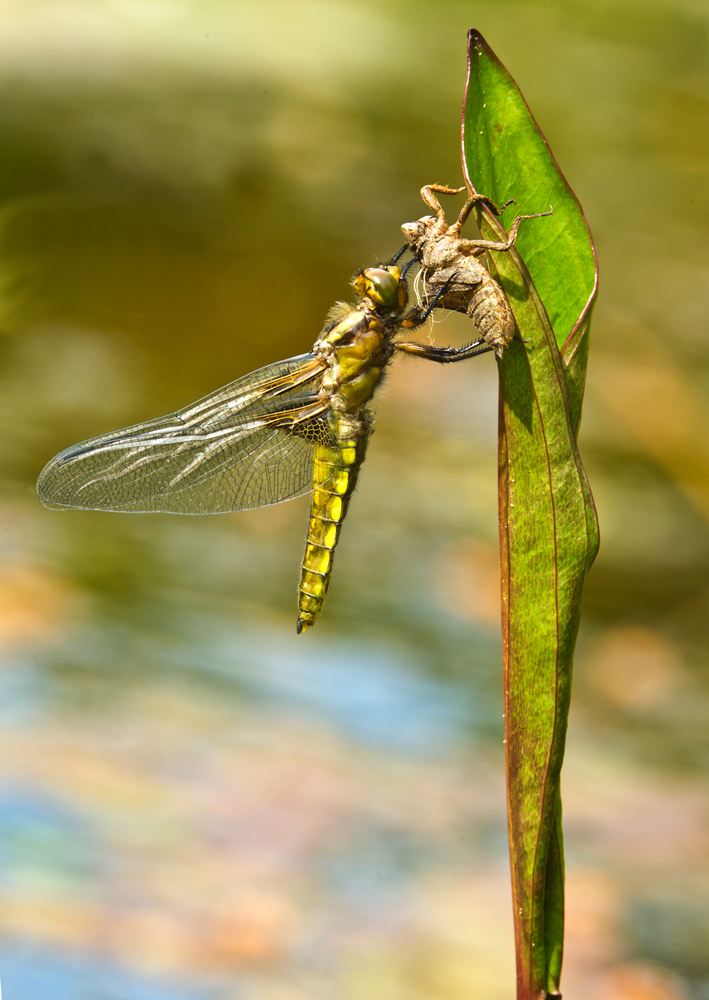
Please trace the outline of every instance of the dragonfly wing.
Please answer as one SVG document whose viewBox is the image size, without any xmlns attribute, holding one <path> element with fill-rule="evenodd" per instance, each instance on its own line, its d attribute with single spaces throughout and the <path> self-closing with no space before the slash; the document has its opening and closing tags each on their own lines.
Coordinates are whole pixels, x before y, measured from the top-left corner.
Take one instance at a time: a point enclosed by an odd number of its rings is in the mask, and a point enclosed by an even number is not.
<svg viewBox="0 0 709 1000">
<path fill-rule="evenodd" d="M 36 489 L 43 504 L 51 508 L 74 508 L 132 512 L 165 512 L 200 514 L 236 511 L 275 503 L 310 492 L 313 480 L 313 447 L 316 442 L 331 442 L 329 412 L 318 393 L 324 366 L 322 361 L 310 354 L 269 365 L 240 379 L 176 413 L 101 436 L 66 449 L 50 461 L 40 475 Z"/>
</svg>

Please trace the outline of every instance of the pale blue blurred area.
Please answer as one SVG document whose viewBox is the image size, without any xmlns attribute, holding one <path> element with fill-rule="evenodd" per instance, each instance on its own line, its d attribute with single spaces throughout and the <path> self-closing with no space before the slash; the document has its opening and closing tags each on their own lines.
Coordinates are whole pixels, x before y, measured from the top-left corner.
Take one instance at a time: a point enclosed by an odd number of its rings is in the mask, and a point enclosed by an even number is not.
<svg viewBox="0 0 709 1000">
<path fill-rule="evenodd" d="M 100 667 L 108 672 L 117 666 L 105 651 L 122 652 L 157 674 L 183 674 L 196 681 L 201 673 L 227 685 L 234 697 L 252 700 L 259 704 L 320 716 L 354 742 L 406 754 L 443 755 L 470 741 L 477 728 L 487 737 L 491 702 L 485 691 L 464 695 L 459 686 L 431 678 L 414 648 L 389 648 L 382 644 L 350 641 L 314 640 L 295 649 L 290 632 L 277 628 L 256 630 L 250 625 L 205 620 L 198 623 L 186 635 L 187 642 L 178 646 L 145 636 L 141 639 L 111 626 L 82 635 L 80 642 L 54 649 L 53 657 L 72 659 L 75 669 Z M 38 723 L 47 707 L 42 660 L 7 664 L 0 716 L 7 726 L 24 726 Z M 488 659 L 491 671 L 497 666 L 496 648 L 493 643 L 479 643 L 479 656 Z M 194 649 L 200 649 L 198 672 L 196 676 Z"/>
<path fill-rule="evenodd" d="M 5 992 L 19 1000 L 33 1000 L 37 997 L 49 996 L 60 1000 L 146 1000 L 209 1000 L 216 995 L 213 989 L 187 986 L 180 982 L 160 981 L 128 974 L 121 969 L 108 967 L 100 960 L 72 960 L 65 955 L 48 953 L 31 948 L 24 942 L 14 941 L 4 956 L 0 951 L 0 960 L 3 970 L 3 985 Z"/>
</svg>

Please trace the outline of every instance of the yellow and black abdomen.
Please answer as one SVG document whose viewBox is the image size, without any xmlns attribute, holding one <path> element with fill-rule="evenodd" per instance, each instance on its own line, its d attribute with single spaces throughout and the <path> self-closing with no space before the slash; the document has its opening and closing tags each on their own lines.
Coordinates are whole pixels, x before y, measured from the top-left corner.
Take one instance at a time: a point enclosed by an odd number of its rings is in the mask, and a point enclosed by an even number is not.
<svg viewBox="0 0 709 1000">
<path fill-rule="evenodd" d="M 350 434 L 344 436 L 336 431 L 337 447 L 321 444 L 315 445 L 314 460 L 314 491 L 312 496 L 309 526 L 299 588 L 297 630 L 299 634 L 312 625 L 321 612 L 330 582 L 335 548 L 350 499 L 355 489 L 359 470 L 365 457 L 369 430 L 363 420 L 358 428 L 352 428 L 349 420 Z M 344 423 L 335 417 L 336 425 Z"/>
</svg>

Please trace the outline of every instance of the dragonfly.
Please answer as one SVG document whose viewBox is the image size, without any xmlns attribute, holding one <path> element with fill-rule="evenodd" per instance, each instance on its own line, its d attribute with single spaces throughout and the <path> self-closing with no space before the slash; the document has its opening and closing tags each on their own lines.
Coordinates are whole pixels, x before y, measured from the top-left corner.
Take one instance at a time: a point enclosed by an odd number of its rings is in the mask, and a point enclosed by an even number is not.
<svg viewBox="0 0 709 1000">
<path fill-rule="evenodd" d="M 307 538 L 298 591 L 297 633 L 305 632 L 321 614 L 330 582 L 335 548 L 364 461 L 374 418 L 369 405 L 394 354 L 401 353 L 440 363 L 460 362 L 492 349 L 483 339 L 461 348 L 440 347 L 397 339 L 401 332 L 421 327 L 436 306 L 446 287 L 426 306 L 410 307 L 406 271 L 415 258 L 402 268 L 396 263 L 407 249 L 406 245 L 389 263 L 360 270 L 353 280 L 356 303 L 336 303 L 328 313 L 324 328 L 309 353 L 276 362 L 249 374 L 174 413 L 99 436 L 67 448 L 49 461 L 38 478 L 37 491 L 42 504 L 49 509 L 79 509 L 145 513 L 210 514 L 239 511 L 278 503 L 312 493 Z"/>
</svg>

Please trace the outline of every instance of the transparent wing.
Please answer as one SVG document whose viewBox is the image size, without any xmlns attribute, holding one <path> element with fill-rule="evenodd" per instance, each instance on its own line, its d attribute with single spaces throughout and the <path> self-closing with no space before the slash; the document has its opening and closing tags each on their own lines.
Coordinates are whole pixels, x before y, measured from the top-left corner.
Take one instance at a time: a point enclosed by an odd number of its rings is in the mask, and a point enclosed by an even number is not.
<svg viewBox="0 0 709 1000">
<path fill-rule="evenodd" d="M 49 508 L 74 508 L 132 512 L 166 512 L 200 514 L 234 511 L 275 503 L 307 493 L 312 489 L 314 442 L 334 443 L 328 419 L 329 411 L 317 393 L 324 368 L 322 361 L 309 353 L 271 365 L 245 376 L 176 413 L 88 440 L 62 451 L 49 462 L 38 479 L 37 489 L 41 502 Z"/>
</svg>

